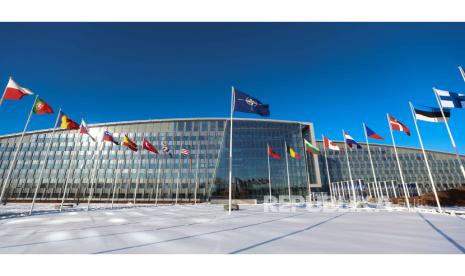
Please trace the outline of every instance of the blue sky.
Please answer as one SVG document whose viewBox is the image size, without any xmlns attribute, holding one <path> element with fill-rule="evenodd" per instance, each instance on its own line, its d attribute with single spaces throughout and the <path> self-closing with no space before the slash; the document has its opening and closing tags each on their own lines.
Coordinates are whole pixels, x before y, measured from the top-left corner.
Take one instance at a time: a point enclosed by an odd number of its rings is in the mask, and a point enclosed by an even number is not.
<svg viewBox="0 0 465 276">
<path fill-rule="evenodd" d="M 413 132 L 411 137 L 396 132 L 396 140 L 399 145 L 419 147 L 408 105 L 409 100 L 419 104 L 437 106 L 431 87 L 459 92 L 465 90 L 465 85 L 456 66 L 465 63 L 465 24 L 457 23 L 104 23 L 0 23 L 0 79 L 4 86 L 10 74 L 18 83 L 33 90 L 57 110 L 61 107 L 72 118 L 79 122 L 82 116 L 90 123 L 129 120 L 189 117 L 229 117 L 231 84 L 270 105 L 272 119 L 308 121 L 314 123 L 317 137 L 324 133 L 331 139 L 341 140 L 343 128 L 357 140 L 364 141 L 362 121 L 388 140 L 383 143 L 390 143 L 386 112 L 404 122 Z M 21 132 L 33 100 L 31 96 L 20 101 L 5 101 L 0 108 L 0 134 Z M 419 122 L 425 146 L 430 149 L 453 151 L 444 125 Z M 450 124 L 460 151 L 465 154 L 465 110 L 453 110 Z M 32 118 L 29 130 L 52 127 L 56 116 L 37 115 Z M 256 117 L 252 115 L 237 113 L 236 117 Z"/>
</svg>

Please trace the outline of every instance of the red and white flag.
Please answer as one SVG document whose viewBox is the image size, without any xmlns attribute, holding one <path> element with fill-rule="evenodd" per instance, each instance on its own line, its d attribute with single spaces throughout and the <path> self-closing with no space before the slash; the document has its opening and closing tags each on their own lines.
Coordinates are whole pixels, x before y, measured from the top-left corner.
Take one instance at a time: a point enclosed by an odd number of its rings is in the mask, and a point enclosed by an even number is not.
<svg viewBox="0 0 465 276">
<path fill-rule="evenodd" d="M 404 125 L 404 124 L 388 114 L 389 124 L 390 122 L 390 127 L 394 130 L 395 130 L 399 131 L 404 132 L 409 136 L 410 136 L 410 132 L 409 128 Z"/>
<path fill-rule="evenodd" d="M 158 154 L 158 150 L 146 139 L 144 137 L 143 142 L 143 149 L 150 151 L 156 154 Z"/>
<path fill-rule="evenodd" d="M 29 95 L 33 95 L 32 91 L 26 88 L 20 86 L 10 77 L 9 81 L 5 89 L 4 96 L 3 94 L 3 99 L 12 100 L 19 100 L 23 97 Z"/>
<path fill-rule="evenodd" d="M 340 151 L 339 145 L 338 147 L 334 142 L 330 140 L 325 136 L 323 134 L 324 144 L 324 148 L 336 151 Z"/>
<path fill-rule="evenodd" d="M 79 129 L 79 133 L 83 135 L 85 134 L 88 135 L 95 143 L 96 139 L 91 135 L 90 136 L 89 130 L 84 120 L 82 118 L 82 121 Z"/>
<path fill-rule="evenodd" d="M 188 149 L 182 148 L 180 152 L 182 155 L 189 155 L 190 153 L 190 151 Z"/>
</svg>

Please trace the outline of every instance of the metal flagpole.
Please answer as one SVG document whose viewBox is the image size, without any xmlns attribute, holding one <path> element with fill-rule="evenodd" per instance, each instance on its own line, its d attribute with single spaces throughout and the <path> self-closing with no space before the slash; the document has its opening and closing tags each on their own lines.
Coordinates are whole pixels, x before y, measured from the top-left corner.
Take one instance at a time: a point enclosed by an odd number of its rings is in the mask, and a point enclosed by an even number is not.
<svg viewBox="0 0 465 276">
<path fill-rule="evenodd" d="M 368 191 L 370 198 L 373 197 L 371 191 L 370 182 L 367 182 L 366 185 L 368 189 Z"/>
<path fill-rule="evenodd" d="M 98 149 L 98 152 L 96 156 L 96 159 L 94 163 L 94 170 L 91 179 L 91 185 L 89 193 L 88 201 L 87 206 L 87 211 L 91 210 L 90 209 L 90 204 L 93 194 L 95 180 L 98 169 L 101 152 L 103 149 L 104 145 L 104 141 L 101 141 L 102 145 L 101 143 L 100 149 Z"/>
<path fill-rule="evenodd" d="M 345 150 L 347 162 L 349 173 L 350 181 L 353 195 L 354 201 L 354 206 L 356 209 L 357 205 L 357 201 L 356 196 L 355 189 L 353 181 L 352 176 L 350 165 L 349 157 L 348 155 L 347 144 L 345 136 L 345 132 L 343 129 L 343 134 Z"/>
<path fill-rule="evenodd" d="M 455 154 L 459 164 L 462 174 L 464 177 L 465 179 L 465 170 L 461 159 L 454 139 L 447 120 L 443 111 L 443 107 L 438 95 L 437 92 L 436 88 L 433 88 L 434 93 L 436 97 L 438 104 L 440 108 L 443 119 L 450 138 L 451 143 L 454 149 Z"/>
<path fill-rule="evenodd" d="M 178 199 L 179 184 L 180 178 L 180 173 L 182 169 L 182 156 L 181 151 L 183 147 L 182 143 L 180 146 L 179 155 L 179 160 L 178 158 L 179 163 L 178 168 L 178 172 L 176 186 L 176 192 L 175 205 L 177 205 Z"/>
<path fill-rule="evenodd" d="M 198 204 L 197 203 L 197 198 L 198 180 L 198 175 L 199 165 L 200 147 L 200 141 L 197 141 L 197 154 L 196 167 L 196 171 L 195 176 L 196 180 L 194 192 L 194 205 Z"/>
<path fill-rule="evenodd" d="M 4 98 L 7 88 L 8 84 L 5 86 L 5 88 L 1 98 L 0 99 L 0 107 L 2 105 Z M 11 76 L 8 78 L 11 79 Z"/>
<path fill-rule="evenodd" d="M 285 140 L 285 155 L 287 176 L 288 188 L 288 190 L 289 202 L 292 203 L 291 196 L 290 179 L 289 171 L 288 160 L 288 154 L 287 143 Z"/>
<path fill-rule="evenodd" d="M 231 96 L 231 103 L 230 130 L 230 134 L 229 163 L 229 215 L 231 214 L 232 196 L 232 153 L 233 133 L 233 115 L 234 111 L 235 99 L 234 87 L 232 87 Z"/>
<path fill-rule="evenodd" d="M 35 203 L 36 197 L 39 189 L 41 185 L 43 173 L 45 169 L 48 159 L 49 152 L 51 147 L 54 135 L 57 128 L 57 127 L 61 112 L 61 108 L 60 108 L 58 113 L 50 139 L 46 149 L 45 154 L 44 162 L 42 165 L 38 180 L 36 186 L 33 198 L 31 205 L 29 214 L 31 215 L 32 214 Z"/>
<path fill-rule="evenodd" d="M 5 191 L 11 176 L 14 167 L 15 167 L 17 160 L 18 155 L 21 148 L 23 139 L 28 126 L 32 115 L 36 100 L 38 99 L 38 95 L 37 94 L 34 101 L 32 106 L 27 120 L 19 141 L 17 142 L 16 149 L 13 160 L 11 162 L 5 180 L 3 181 L 3 185 L 2 190 L 0 196 L 0 202 L 2 202 L 6 205 L 6 200 L 2 199 L 4 198 Z"/>
<path fill-rule="evenodd" d="M 362 180 L 360 179 L 358 179 L 359 188 L 361 195 L 361 200 L 365 199 L 364 198 L 363 193 Z"/>
<path fill-rule="evenodd" d="M 394 180 L 391 180 L 391 184 L 394 196 L 394 198 L 397 198 L 397 195 L 394 183 Z"/>
<path fill-rule="evenodd" d="M 410 206 L 409 199 L 407 192 L 406 185 L 404 180 L 401 166 L 400 161 L 398 155 L 397 148 L 395 142 L 391 125 L 389 118 L 389 114 L 386 114 L 390 132 L 395 153 L 396 159 L 398 166 L 399 171 L 403 189 L 408 209 L 409 210 L 410 210 Z"/>
<path fill-rule="evenodd" d="M 346 198 L 345 193 L 344 181 L 341 181 L 340 184 L 340 186 L 342 193 L 343 200 L 345 201 Z"/>
<path fill-rule="evenodd" d="M 383 181 L 386 193 L 388 200 L 390 198 L 388 189 L 387 185 L 387 181 Z"/>
<path fill-rule="evenodd" d="M 326 148 L 323 144 L 323 148 L 325 157 L 326 168 L 327 176 L 330 192 L 331 203 L 334 204 L 333 197 L 333 192 L 331 186 L 331 180 L 329 170 L 329 163 L 328 165 L 327 153 Z M 322 135 L 322 138 L 324 142 L 324 135 Z"/>
<path fill-rule="evenodd" d="M 117 157 L 119 149 L 116 149 L 115 157 L 116 161 L 116 169 L 114 175 L 113 189 L 111 205 L 111 209 L 113 208 L 114 204 L 114 203 L 116 192 L 117 183 L 119 167 L 120 160 Z M 113 143 L 112 145 L 112 149 L 114 147 Z M 123 154 L 124 156 L 124 153 Z"/>
<path fill-rule="evenodd" d="M 416 187 L 418 195 L 419 196 L 421 196 L 421 194 L 418 184 L 418 182 L 415 182 Z"/>
<path fill-rule="evenodd" d="M 157 177 L 156 184 L 155 202 L 155 206 L 157 206 L 158 202 L 159 188 L 160 177 L 161 169 L 162 160 L 159 159 L 158 162 L 159 162 L 158 165 Z M 160 158 L 159 155 L 158 158 Z M 166 158 L 165 159 L 166 161 Z"/>
<path fill-rule="evenodd" d="M 133 207 L 135 207 L 137 195 L 138 189 L 140 182 L 140 175 L 142 160 L 142 150 L 143 144 L 141 148 L 139 148 L 139 162 L 138 167 L 137 180 L 134 194 L 133 201 Z"/>
<path fill-rule="evenodd" d="M 412 103 L 410 101 L 409 103 L 414 121 L 419 140 L 422 150 L 424 157 L 425 162 L 427 169 L 429 178 L 431 182 L 433 191 L 435 197 L 439 212 L 442 212 L 442 210 L 437 193 L 433 177 L 431 171 L 428 161 L 427 157 L 423 144 L 417 122 L 415 114 Z"/>
<path fill-rule="evenodd" d="M 75 137 L 72 150 L 72 154 L 70 157 L 70 164 L 68 168 L 67 174 L 65 182 L 65 185 L 61 202 L 59 211 L 61 212 L 62 210 L 66 195 L 67 191 L 67 189 L 71 172 L 73 161 L 75 161 L 77 167 L 77 160 L 74 160 L 73 157 L 77 156 L 75 148 L 77 142 Z M 80 134 L 76 133 L 76 137 L 79 137 L 79 135 Z M 81 140 L 82 142 L 82 139 Z"/>
<path fill-rule="evenodd" d="M 377 179 L 375 171 L 374 164 L 372 158 L 370 147 L 370 146 L 369 142 L 366 128 L 366 124 L 364 122 L 363 124 L 364 132 L 366 140 L 368 152 L 369 157 L 372 170 L 372 172 L 374 180 L 375 185 L 377 185 Z"/>
<path fill-rule="evenodd" d="M 267 159 L 268 169 L 269 191 L 269 203 L 271 204 L 272 191 L 271 188 L 271 174 L 270 165 L 269 150 L 269 146 L 267 143 Z"/>
</svg>

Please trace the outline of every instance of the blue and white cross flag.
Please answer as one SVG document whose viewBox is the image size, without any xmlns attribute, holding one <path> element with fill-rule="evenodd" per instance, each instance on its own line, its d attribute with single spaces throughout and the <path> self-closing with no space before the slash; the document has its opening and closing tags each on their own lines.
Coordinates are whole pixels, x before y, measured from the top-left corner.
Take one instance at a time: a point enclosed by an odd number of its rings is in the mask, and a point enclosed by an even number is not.
<svg viewBox="0 0 465 276">
<path fill-rule="evenodd" d="M 463 94 L 436 89 L 434 89 L 438 96 L 440 100 L 441 104 L 443 108 L 465 108 L 465 94 Z"/>
<path fill-rule="evenodd" d="M 238 89 L 233 88 L 234 96 L 234 109 L 232 110 L 236 111 L 248 113 L 253 113 L 257 114 L 261 116 L 268 117 L 270 116 L 269 106 L 268 104 L 264 104 L 257 99 L 250 96 L 241 91 L 237 90 Z"/>
</svg>

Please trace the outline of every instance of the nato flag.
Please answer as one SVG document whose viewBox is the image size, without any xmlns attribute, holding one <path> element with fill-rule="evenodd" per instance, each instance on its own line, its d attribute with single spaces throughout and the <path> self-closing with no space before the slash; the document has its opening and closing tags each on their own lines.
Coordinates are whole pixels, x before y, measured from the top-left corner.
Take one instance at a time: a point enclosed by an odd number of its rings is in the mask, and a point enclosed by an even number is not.
<svg viewBox="0 0 465 276">
<path fill-rule="evenodd" d="M 259 100 L 252 97 L 234 88 L 233 90 L 234 94 L 234 111 L 236 111 L 248 113 L 253 113 L 257 114 L 261 116 L 268 117 L 270 116 L 269 106 L 270 105 L 261 103 Z"/>
</svg>

